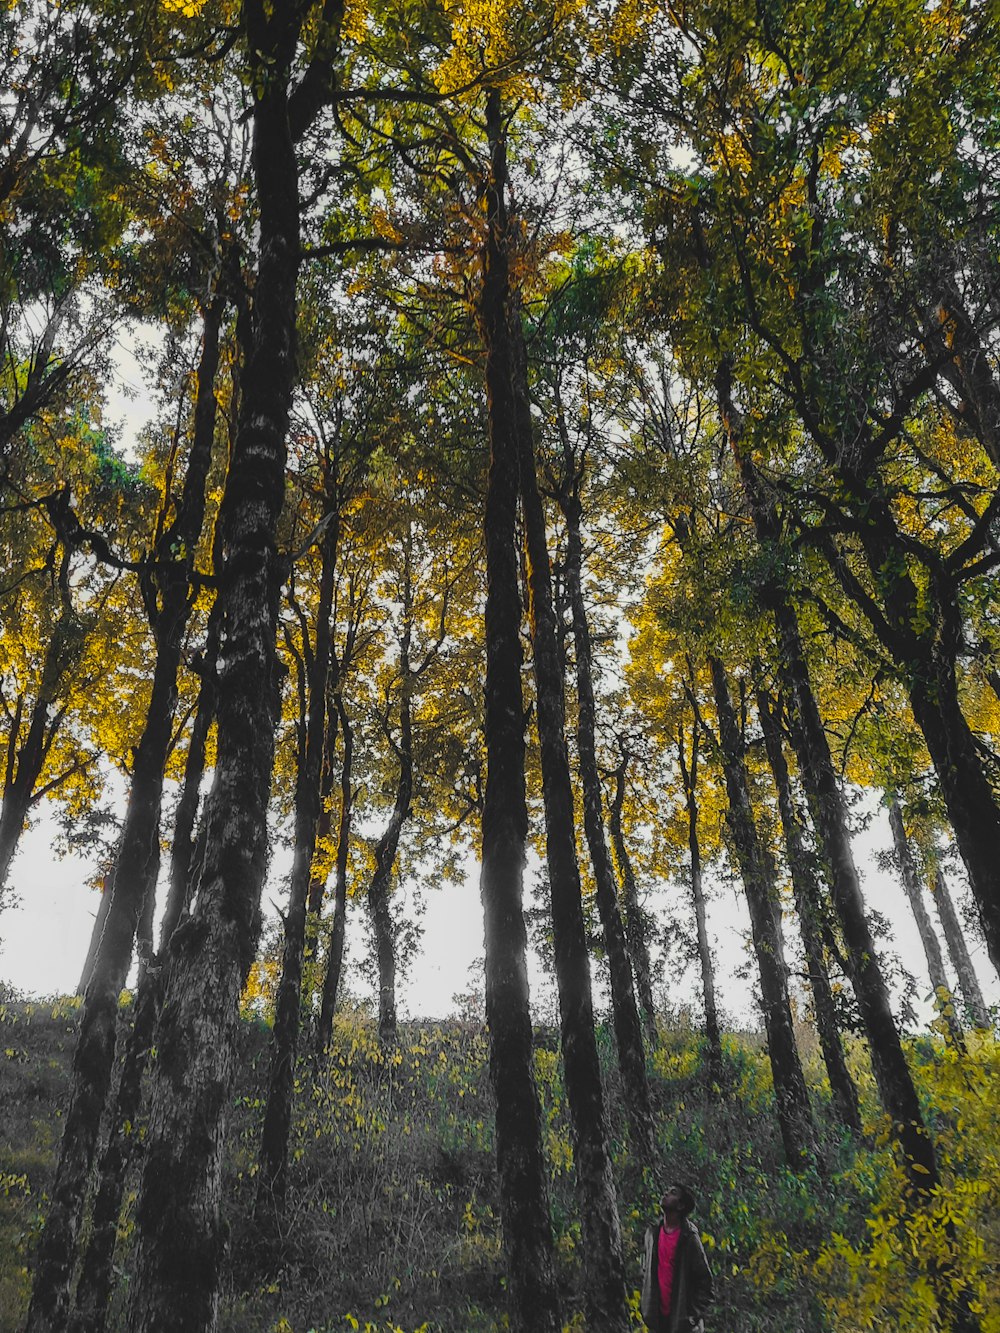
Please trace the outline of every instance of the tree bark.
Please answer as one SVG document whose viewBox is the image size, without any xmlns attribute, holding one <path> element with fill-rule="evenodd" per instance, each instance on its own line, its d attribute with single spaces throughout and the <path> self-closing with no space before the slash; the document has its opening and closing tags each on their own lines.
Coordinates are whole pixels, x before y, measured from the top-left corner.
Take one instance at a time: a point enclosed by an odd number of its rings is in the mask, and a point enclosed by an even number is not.
<svg viewBox="0 0 1000 1333">
<path fill-rule="evenodd" d="M 714 966 L 708 933 L 698 826 L 699 812 L 697 795 L 698 739 L 696 728 L 692 737 L 690 765 L 686 759 L 683 733 L 678 735 L 678 757 L 684 790 L 687 815 L 692 900 L 695 913 L 697 945 L 702 979 L 710 1085 L 721 1086 L 723 1075 L 723 1055 L 715 992 Z"/>
<path fill-rule="evenodd" d="M 484 190 L 487 226 L 477 318 L 484 344 L 490 454 L 484 522 L 487 576 L 485 615 L 485 732 L 487 768 L 482 825 L 481 895 L 484 909 L 486 1014 L 490 1040 L 490 1074 L 496 1105 L 496 1145 L 502 1227 L 508 1279 L 510 1319 L 516 1333 L 557 1333 L 562 1325 L 554 1270 L 547 1174 L 542 1142 L 541 1113 L 534 1074 L 522 893 L 528 824 L 524 771 L 525 754 L 520 631 L 522 614 L 516 539 L 518 457 L 509 312 L 508 221 L 505 194 L 507 176 L 499 93 L 488 93 L 487 114 L 491 132 L 491 170 Z"/>
<path fill-rule="evenodd" d="M 933 880 L 930 889 L 938 910 L 950 957 L 958 979 L 958 984 L 970 1019 L 974 1026 L 985 1031 L 992 1030 L 992 1025 L 974 967 L 943 871 L 939 863 L 934 869 Z"/>
<path fill-rule="evenodd" d="M 609 805 L 609 826 L 624 910 L 626 937 L 648 1042 L 654 1046 L 658 1041 L 658 1035 L 651 980 L 651 965 L 644 921 L 640 904 L 634 868 L 625 839 L 622 818 L 628 757 L 624 754 L 620 765 L 615 771 L 615 793 Z"/>
<path fill-rule="evenodd" d="M 862 1123 L 857 1090 L 846 1064 L 837 1018 L 836 1007 L 823 951 L 820 891 L 794 800 L 774 701 L 760 688 L 757 693 L 758 709 L 770 767 L 774 780 L 813 1002 L 818 1035 L 835 1107 L 842 1124 L 853 1133 L 861 1134 Z"/>
<path fill-rule="evenodd" d="M 793 1170 L 801 1171 L 813 1160 L 815 1135 L 807 1089 L 796 1045 L 789 997 L 775 869 L 769 851 L 761 841 L 754 815 L 745 759 L 745 750 L 724 667 L 716 656 L 709 657 L 719 728 L 719 737 L 729 803 L 727 815 L 751 917 L 752 935 L 761 983 L 761 997 L 778 1117 L 786 1159 Z"/>
<path fill-rule="evenodd" d="M 49 1210 L 39 1246 L 28 1326 L 31 1333 L 65 1326 L 76 1245 L 113 1068 L 119 996 L 127 977 L 138 925 L 148 899 L 153 895 L 159 862 L 159 827 L 164 768 L 171 743 L 181 651 L 190 608 L 189 582 L 194 550 L 203 524 L 206 480 L 211 459 L 215 421 L 215 383 L 224 300 L 218 295 L 206 306 L 192 440 L 182 498 L 175 520 L 155 544 L 160 563 L 171 561 L 158 571 L 159 607 L 151 585 L 145 595 L 151 608 L 156 650 L 150 699 L 144 729 L 137 748 L 127 809 L 108 889 L 110 897 L 91 977 L 88 981 L 73 1068 L 71 1091 Z M 183 561 L 175 563 L 174 547 L 187 552 Z"/>
<path fill-rule="evenodd" d="M 199 666 L 200 681 L 196 709 L 189 742 L 181 793 L 175 813 L 170 855 L 167 899 L 161 924 L 160 953 L 164 952 L 174 930 L 189 909 L 195 856 L 195 828 L 210 731 L 216 716 L 217 690 L 217 667 L 221 626 L 221 605 L 217 597 L 209 616 L 205 648 Z"/>
<path fill-rule="evenodd" d="M 85 1252 L 75 1295 L 74 1309 L 68 1326 L 71 1333 L 104 1333 L 113 1285 L 113 1264 L 125 1181 L 130 1165 L 141 1148 L 139 1122 L 142 1106 L 142 1082 L 153 1043 L 161 996 L 158 971 L 147 969 L 136 1000 L 137 1012 L 131 1029 L 106 1147 L 101 1158 L 98 1189 L 92 1213 L 90 1238 Z"/>
<path fill-rule="evenodd" d="M 254 956 L 259 928 L 259 898 L 267 857 L 266 818 L 280 690 L 275 635 L 283 570 L 275 541 L 283 496 L 288 418 L 295 373 L 296 287 L 300 260 L 298 167 L 291 126 L 290 72 L 304 15 L 291 7 L 266 11 L 261 0 L 245 0 L 243 8 L 253 101 L 253 168 L 258 204 L 259 257 L 255 287 L 253 343 L 246 363 L 239 422 L 222 511 L 224 628 L 217 710 L 218 748 L 214 781 L 204 809 L 205 847 L 193 910 L 172 937 L 136 1223 L 135 1277 L 131 1285 L 128 1322 L 131 1333 L 210 1333 L 217 1321 L 219 1274 L 226 1240 L 220 1212 L 222 1154 L 232 1072 L 240 993 Z M 339 9 L 328 16 L 334 33 Z"/>
<path fill-rule="evenodd" d="M 332 648 L 332 612 L 337 550 L 337 530 L 335 520 L 324 533 L 316 615 L 315 642 L 307 657 L 306 714 L 300 721 L 302 739 L 296 783 L 294 847 L 289 884 L 289 900 L 284 922 L 284 944 L 282 970 L 275 1003 L 275 1017 L 272 1032 L 267 1100 L 261 1136 L 255 1217 L 266 1233 L 274 1237 L 284 1210 L 288 1169 L 288 1146 L 301 1015 L 303 962 L 305 949 L 307 904 L 321 802 L 321 783 L 324 747 L 327 737 L 326 700 Z"/>
<path fill-rule="evenodd" d="M 911 1191 L 917 1197 L 926 1196 L 938 1182 L 936 1155 L 924 1122 L 914 1083 L 905 1058 L 868 920 L 850 843 L 844 806 L 826 736 L 812 690 L 794 612 L 786 602 L 777 615 L 784 682 L 795 707 L 797 724 L 792 735 L 798 750 L 799 768 L 822 848 L 831 890 L 846 947 L 851 979 L 869 1042 L 869 1049 L 882 1103 L 894 1122 Z"/>
<path fill-rule="evenodd" d="M 412 601 L 408 552 L 404 561 L 403 618 L 399 647 L 400 699 L 400 728 L 398 745 L 393 742 L 399 765 L 394 805 L 387 824 L 374 850 L 375 868 L 368 888 L 367 901 L 374 932 L 379 983 L 379 1039 L 383 1044 L 392 1045 L 397 1039 L 396 976 L 395 934 L 389 900 L 392 879 L 402 827 L 410 813 L 413 785 L 412 705 L 411 696 L 414 680 L 410 659 Z"/>
<path fill-rule="evenodd" d="M 392 1045 L 397 1041 L 396 956 L 393 919 L 389 903 L 391 884 L 402 826 L 409 813 L 412 790 L 412 757 L 410 712 L 409 701 L 405 699 L 401 704 L 400 773 L 398 778 L 394 806 L 387 825 L 375 847 L 375 868 L 367 893 L 367 901 L 374 932 L 379 983 L 379 1039 L 383 1044 Z"/>
<path fill-rule="evenodd" d="M 904 889 L 913 914 L 924 951 L 936 1010 L 944 1021 L 947 1039 L 958 1049 L 965 1050 L 964 1035 L 956 1013 L 954 999 L 948 981 L 940 945 L 922 894 L 922 887 L 906 832 L 898 795 L 888 792 L 887 799 L 889 820 L 897 863 Z"/>
<path fill-rule="evenodd" d="M 544 512 L 537 482 L 524 341 L 516 303 L 511 296 L 508 315 L 514 376 L 514 409 L 520 468 L 520 486 L 526 559 L 529 615 L 535 683 L 556 975 L 560 1007 L 562 1052 L 573 1134 L 576 1181 L 580 1201 L 588 1317 L 594 1326 L 611 1331 L 628 1328 L 620 1223 L 607 1143 L 607 1124 L 594 1025 L 591 979 L 576 848 L 574 804 L 566 744 L 564 684 L 552 589 Z"/>
<path fill-rule="evenodd" d="M 84 964 L 77 987 L 76 994 L 81 997 L 85 994 L 87 986 L 92 975 L 111 900 L 110 895 L 110 875 L 106 873 L 102 879 L 100 900 Z"/>
<path fill-rule="evenodd" d="M 99 1170 L 99 1186 L 93 1209 L 90 1237 L 81 1268 L 70 1326 L 73 1333 L 104 1333 L 113 1286 L 113 1265 L 121 1206 L 128 1170 L 143 1147 L 137 1130 L 143 1103 L 143 1080 L 152 1049 L 162 1000 L 162 970 L 171 936 L 187 906 L 191 884 L 192 834 L 204 768 L 208 735 L 214 718 L 216 665 L 220 628 L 219 600 L 214 601 L 209 614 L 204 652 L 198 667 L 200 682 L 180 799 L 175 814 L 167 898 L 161 922 L 158 955 L 152 953 L 151 942 L 153 894 L 147 895 L 139 930 L 140 967 L 135 1004 L 135 1017 L 130 1029 L 116 1101 Z M 195 438 L 199 441 L 196 474 L 204 476 L 204 451 L 214 436 L 216 419 L 214 385 L 207 380 L 211 359 L 203 356 L 195 415 Z"/>
<path fill-rule="evenodd" d="M 331 803 L 336 773 L 335 756 L 339 717 L 335 702 L 336 692 L 328 686 L 328 700 L 326 705 L 327 723 L 327 734 L 325 739 L 320 787 L 320 812 L 316 828 L 316 845 L 319 846 L 330 837 L 333 825 L 333 811 Z M 329 864 L 324 860 L 321 866 L 313 865 L 307 898 L 307 920 L 318 924 L 321 916 L 328 877 L 323 871 Z M 332 657 L 331 661 L 330 684 L 339 678 L 338 665 Z"/>
<path fill-rule="evenodd" d="M 575 650 L 578 709 L 577 744 L 583 800 L 584 829 L 596 882 L 596 899 L 602 927 L 611 980 L 612 1013 L 625 1103 L 634 1147 L 650 1162 L 653 1156 L 653 1125 L 641 1025 L 623 922 L 619 910 L 614 871 L 604 829 L 602 787 L 596 754 L 596 711 L 592 672 L 592 646 L 582 587 L 581 509 L 576 495 L 563 497 L 560 503 L 567 525 L 566 580 L 571 607 Z"/>
<path fill-rule="evenodd" d="M 316 1054 L 321 1055 L 329 1048 L 341 979 L 346 927 L 347 871 L 353 798 L 352 784 L 353 730 L 342 696 L 338 693 L 335 698 L 343 742 L 343 757 L 341 775 L 341 800 L 335 868 L 334 891 L 334 914 L 330 935 L 316 1040 Z"/>
</svg>

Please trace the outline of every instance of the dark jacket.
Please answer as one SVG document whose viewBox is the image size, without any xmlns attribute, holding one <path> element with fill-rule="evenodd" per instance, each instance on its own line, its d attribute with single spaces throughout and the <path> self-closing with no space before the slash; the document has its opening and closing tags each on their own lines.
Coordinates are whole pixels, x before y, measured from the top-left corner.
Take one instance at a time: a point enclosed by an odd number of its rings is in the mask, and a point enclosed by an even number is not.
<svg viewBox="0 0 1000 1333">
<path fill-rule="evenodd" d="M 686 1217 L 681 1224 L 681 1232 L 675 1254 L 670 1314 L 661 1321 L 659 1304 L 658 1255 L 660 1223 L 647 1228 L 645 1238 L 645 1252 L 640 1310 L 647 1328 L 665 1333 L 703 1333 L 702 1317 L 714 1298 L 713 1280 L 698 1229 Z"/>
</svg>

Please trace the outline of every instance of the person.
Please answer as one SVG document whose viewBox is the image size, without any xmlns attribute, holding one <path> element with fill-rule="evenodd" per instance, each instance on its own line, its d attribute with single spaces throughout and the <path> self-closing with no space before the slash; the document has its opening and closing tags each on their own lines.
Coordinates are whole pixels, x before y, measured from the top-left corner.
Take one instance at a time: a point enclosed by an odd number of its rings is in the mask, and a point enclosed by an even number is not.
<svg viewBox="0 0 1000 1333">
<path fill-rule="evenodd" d="M 699 1232 L 689 1217 L 695 1206 L 695 1197 L 685 1185 L 675 1184 L 666 1190 L 660 1201 L 661 1221 L 647 1229 L 640 1310 L 647 1328 L 655 1333 L 704 1333 L 703 1315 L 714 1299 L 713 1279 Z"/>
</svg>

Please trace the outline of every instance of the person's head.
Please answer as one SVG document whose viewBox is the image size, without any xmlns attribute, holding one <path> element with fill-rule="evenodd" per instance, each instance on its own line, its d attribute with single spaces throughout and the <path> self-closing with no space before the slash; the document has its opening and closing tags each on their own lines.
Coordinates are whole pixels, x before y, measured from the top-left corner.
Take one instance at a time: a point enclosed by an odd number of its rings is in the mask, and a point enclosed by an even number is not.
<svg viewBox="0 0 1000 1333">
<path fill-rule="evenodd" d="M 692 1192 L 687 1186 L 680 1184 L 673 1184 L 667 1188 L 661 1198 L 660 1204 L 664 1219 L 672 1224 L 676 1224 L 682 1219 L 687 1217 L 694 1209 L 696 1200 Z"/>
</svg>

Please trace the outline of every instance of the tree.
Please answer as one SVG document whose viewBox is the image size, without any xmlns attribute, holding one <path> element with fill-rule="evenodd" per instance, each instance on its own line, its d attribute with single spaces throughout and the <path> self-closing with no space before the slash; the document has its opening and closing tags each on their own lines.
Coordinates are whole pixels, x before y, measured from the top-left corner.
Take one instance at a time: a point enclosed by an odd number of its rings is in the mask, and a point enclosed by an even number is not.
<svg viewBox="0 0 1000 1333">
<path fill-rule="evenodd" d="M 960 1048 L 964 1046 L 963 1031 L 955 1010 L 955 1006 L 944 965 L 941 949 L 922 895 L 923 887 L 919 878 L 906 832 L 903 813 L 896 793 L 890 793 L 888 797 L 889 819 L 896 859 L 904 889 L 916 922 L 926 960 L 936 1007 L 944 1025 L 949 1040 Z"/>
<path fill-rule="evenodd" d="M 295 377 L 296 288 L 301 257 L 301 203 L 297 146 L 329 97 L 342 10 L 334 2 L 303 11 L 268 11 L 256 0 L 248 0 L 241 11 L 246 39 L 244 60 L 252 97 L 253 177 L 259 221 L 252 345 L 246 349 L 240 415 L 222 512 L 224 624 L 217 712 L 218 748 L 214 779 L 202 819 L 207 832 L 193 912 L 173 935 L 137 1218 L 138 1240 L 129 1319 L 135 1329 L 215 1327 L 222 1239 L 218 1164 L 240 991 L 252 960 L 256 939 L 257 906 L 266 856 L 266 816 L 279 692 L 274 633 L 282 571 L 275 540 L 284 491 L 284 468 L 289 408 Z M 314 22 L 303 66 L 297 67 L 298 44 L 309 16 Z"/>
<path fill-rule="evenodd" d="M 284 944 L 280 982 L 276 999 L 267 1100 L 261 1137 L 260 1168 L 255 1212 L 264 1227 L 274 1233 L 283 1211 L 287 1184 L 288 1142 L 298 1041 L 308 898 L 321 804 L 321 784 L 324 750 L 333 744 L 329 723 L 338 715 L 327 713 L 332 654 L 334 585 L 339 521 L 333 461 L 327 451 L 322 482 L 327 506 L 319 522 L 324 526 L 319 541 L 321 558 L 313 635 L 292 586 L 287 593 L 302 627 L 302 654 L 296 654 L 300 704 L 296 763 L 294 850 L 289 882 L 288 908 L 284 919 Z"/>
<path fill-rule="evenodd" d="M 566 524 L 566 550 L 562 569 L 570 608 L 574 644 L 577 709 L 577 745 L 585 833 L 596 884 L 596 895 L 611 980 L 612 1011 L 625 1100 L 635 1147 L 649 1159 L 653 1150 L 652 1123 L 641 1026 L 625 930 L 619 908 L 614 871 L 604 827 L 603 794 L 596 746 L 596 706 L 593 681 L 593 647 L 583 591 L 582 492 L 586 462 L 585 442 L 578 457 L 570 439 L 565 416 L 556 385 L 556 410 L 563 455 L 563 470 L 556 498 Z"/>
<path fill-rule="evenodd" d="M 705 1012 L 706 1037 L 708 1043 L 710 1072 L 716 1084 L 722 1084 L 722 1056 L 721 1033 L 716 1005 L 714 968 L 708 934 L 706 904 L 703 884 L 701 848 L 698 831 L 699 814 L 698 793 L 699 729 L 697 718 L 691 732 L 690 759 L 686 755 L 686 739 L 683 731 L 678 731 L 677 754 L 687 813 L 691 890 L 695 916 L 699 962 L 701 970 Z M 693 679 L 688 688 L 694 688 Z"/>
<path fill-rule="evenodd" d="M 857 1089 L 847 1067 L 839 1027 L 835 1001 L 826 964 L 824 946 L 824 907 L 813 856 L 806 842 L 805 829 L 795 805 L 779 716 L 779 703 L 771 697 L 760 683 L 757 689 L 757 708 L 769 763 L 777 793 L 780 816 L 806 962 L 820 1044 L 838 1114 L 843 1124 L 854 1133 L 861 1133 L 862 1125 Z"/>
<path fill-rule="evenodd" d="M 828 877 L 850 961 L 851 977 L 866 1028 L 883 1104 L 899 1126 L 900 1142 L 915 1195 L 926 1195 L 930 1177 L 936 1177 L 936 1163 L 893 1016 L 866 914 L 849 838 L 843 800 L 830 755 L 829 745 L 813 691 L 795 613 L 784 587 L 775 579 L 762 587 L 762 600 L 774 616 L 782 682 L 795 711 L 796 727 L 794 731 L 800 771 L 811 804 L 813 822 L 820 837 Z M 769 505 L 740 434 L 742 418 L 731 400 L 723 368 L 719 383 L 723 417 L 759 539 L 771 544 L 780 537 L 776 513 Z"/>
<path fill-rule="evenodd" d="M 64 1317 L 76 1239 L 112 1071 L 119 996 L 129 969 L 135 937 L 144 909 L 154 893 L 159 861 L 159 830 L 164 768 L 172 742 L 178 671 L 191 602 L 192 573 L 205 513 L 205 485 L 214 450 L 216 410 L 215 385 L 225 298 L 215 291 L 206 303 L 194 422 L 183 492 L 171 521 L 166 519 L 167 498 L 157 524 L 151 566 L 143 571 L 143 595 L 157 649 L 146 717 L 136 750 L 129 800 L 107 891 L 109 904 L 84 999 L 83 1019 L 74 1060 L 73 1086 L 64 1129 L 51 1204 L 39 1249 L 29 1326 L 41 1328 Z"/>
<path fill-rule="evenodd" d="M 929 748 L 987 933 L 992 940 L 999 893 L 987 850 L 1000 816 L 975 736 L 964 711 L 961 669 L 963 602 L 995 561 L 983 546 L 992 523 L 992 485 L 950 511 L 939 529 L 929 520 L 950 486 L 964 487 L 952 464 L 914 443 L 909 424 L 932 415 L 929 396 L 945 373 L 947 352 L 910 342 L 912 314 L 938 304 L 957 259 L 939 209 L 946 195 L 973 231 L 985 224 L 969 187 L 970 162 L 955 150 L 954 127 L 968 121 L 968 134 L 980 136 L 981 124 L 958 105 L 967 74 L 963 60 L 918 6 L 894 15 L 884 54 L 877 53 L 874 32 L 850 21 L 819 32 L 797 24 L 788 48 L 767 24 L 755 29 L 751 13 L 709 37 L 711 5 L 706 15 L 687 15 L 688 33 L 708 40 L 698 58 L 709 76 L 675 107 L 707 168 L 664 192 L 660 219 L 702 277 L 694 282 L 701 299 L 686 304 L 689 352 L 698 358 L 740 310 L 740 330 L 720 349 L 752 392 L 762 361 L 774 367 L 774 384 L 795 414 L 817 463 L 794 489 L 804 499 L 794 519 L 805 541 L 812 541 L 870 621 L 901 679 Z M 942 57 L 956 73 L 954 119 L 917 145 L 914 128 L 928 107 L 928 83 L 918 71 Z M 899 198 L 916 199 L 890 165 L 891 153 L 911 171 L 913 149 L 933 177 L 940 170 L 942 191 L 921 200 L 911 222 L 900 226 Z M 801 62 L 819 60 L 829 85 L 796 101 Z M 852 158 L 857 123 L 873 128 L 871 150 Z M 850 88 L 851 114 L 831 90 Z M 771 440 L 765 454 L 770 468 L 780 460 Z M 887 118 L 886 84 L 898 90 Z M 728 127 L 735 114 L 739 151 Z M 923 474 L 931 484 L 925 493 L 915 481 Z"/>
<path fill-rule="evenodd" d="M 623 745 L 619 765 L 613 770 L 614 792 L 608 804 L 609 829 L 618 877 L 621 887 L 626 935 L 638 996 L 641 1004 L 647 1040 L 655 1044 L 657 1037 L 656 1020 L 651 981 L 651 965 L 645 925 L 642 914 L 635 871 L 625 837 L 622 815 L 625 802 L 625 787 L 631 756 L 627 746 Z"/>
<path fill-rule="evenodd" d="M 607 1129 L 595 1036 L 590 976 L 575 839 L 574 801 L 565 740 L 565 699 L 543 505 L 538 487 L 528 385 L 527 351 L 520 321 L 521 302 L 508 272 L 503 301 L 512 379 L 513 427 L 518 454 L 519 482 L 526 562 L 527 606 L 531 638 L 545 818 L 546 848 L 564 1067 L 574 1135 L 574 1164 L 581 1205 L 584 1242 L 588 1257 L 588 1306 L 591 1316 L 611 1328 L 625 1327 L 624 1273 L 619 1219 L 607 1145 Z M 487 108 L 487 129 L 493 161 L 506 156 L 506 138 L 500 96 L 492 93 Z M 502 219 L 508 228 L 500 243 L 511 248 L 510 217 Z"/>
<path fill-rule="evenodd" d="M 520 462 L 511 320 L 506 151 L 500 125 L 500 94 L 489 93 L 493 137 L 483 196 L 487 218 L 477 316 L 484 347 L 490 447 L 490 462 L 484 518 L 487 582 L 484 626 L 486 645 L 485 724 L 487 767 L 482 823 L 481 888 L 485 920 L 487 1021 L 490 1031 L 490 1072 L 496 1100 L 496 1138 L 503 1232 L 514 1326 L 526 1330 L 556 1330 L 560 1325 L 540 1112 L 533 1068 L 522 893 L 528 824 L 524 774 L 525 754 L 520 635 L 522 614 L 516 541 Z"/>
<path fill-rule="evenodd" d="M 725 669 L 718 657 L 710 656 L 709 663 L 719 727 L 719 742 L 729 796 L 728 821 L 750 910 L 755 952 L 761 981 L 761 997 L 778 1114 L 786 1157 L 793 1169 L 803 1169 L 809 1162 L 814 1134 L 809 1099 L 796 1047 L 787 986 L 787 969 L 784 958 L 780 908 L 773 862 L 757 831 L 744 759 L 745 743 L 740 731 Z"/>
</svg>

